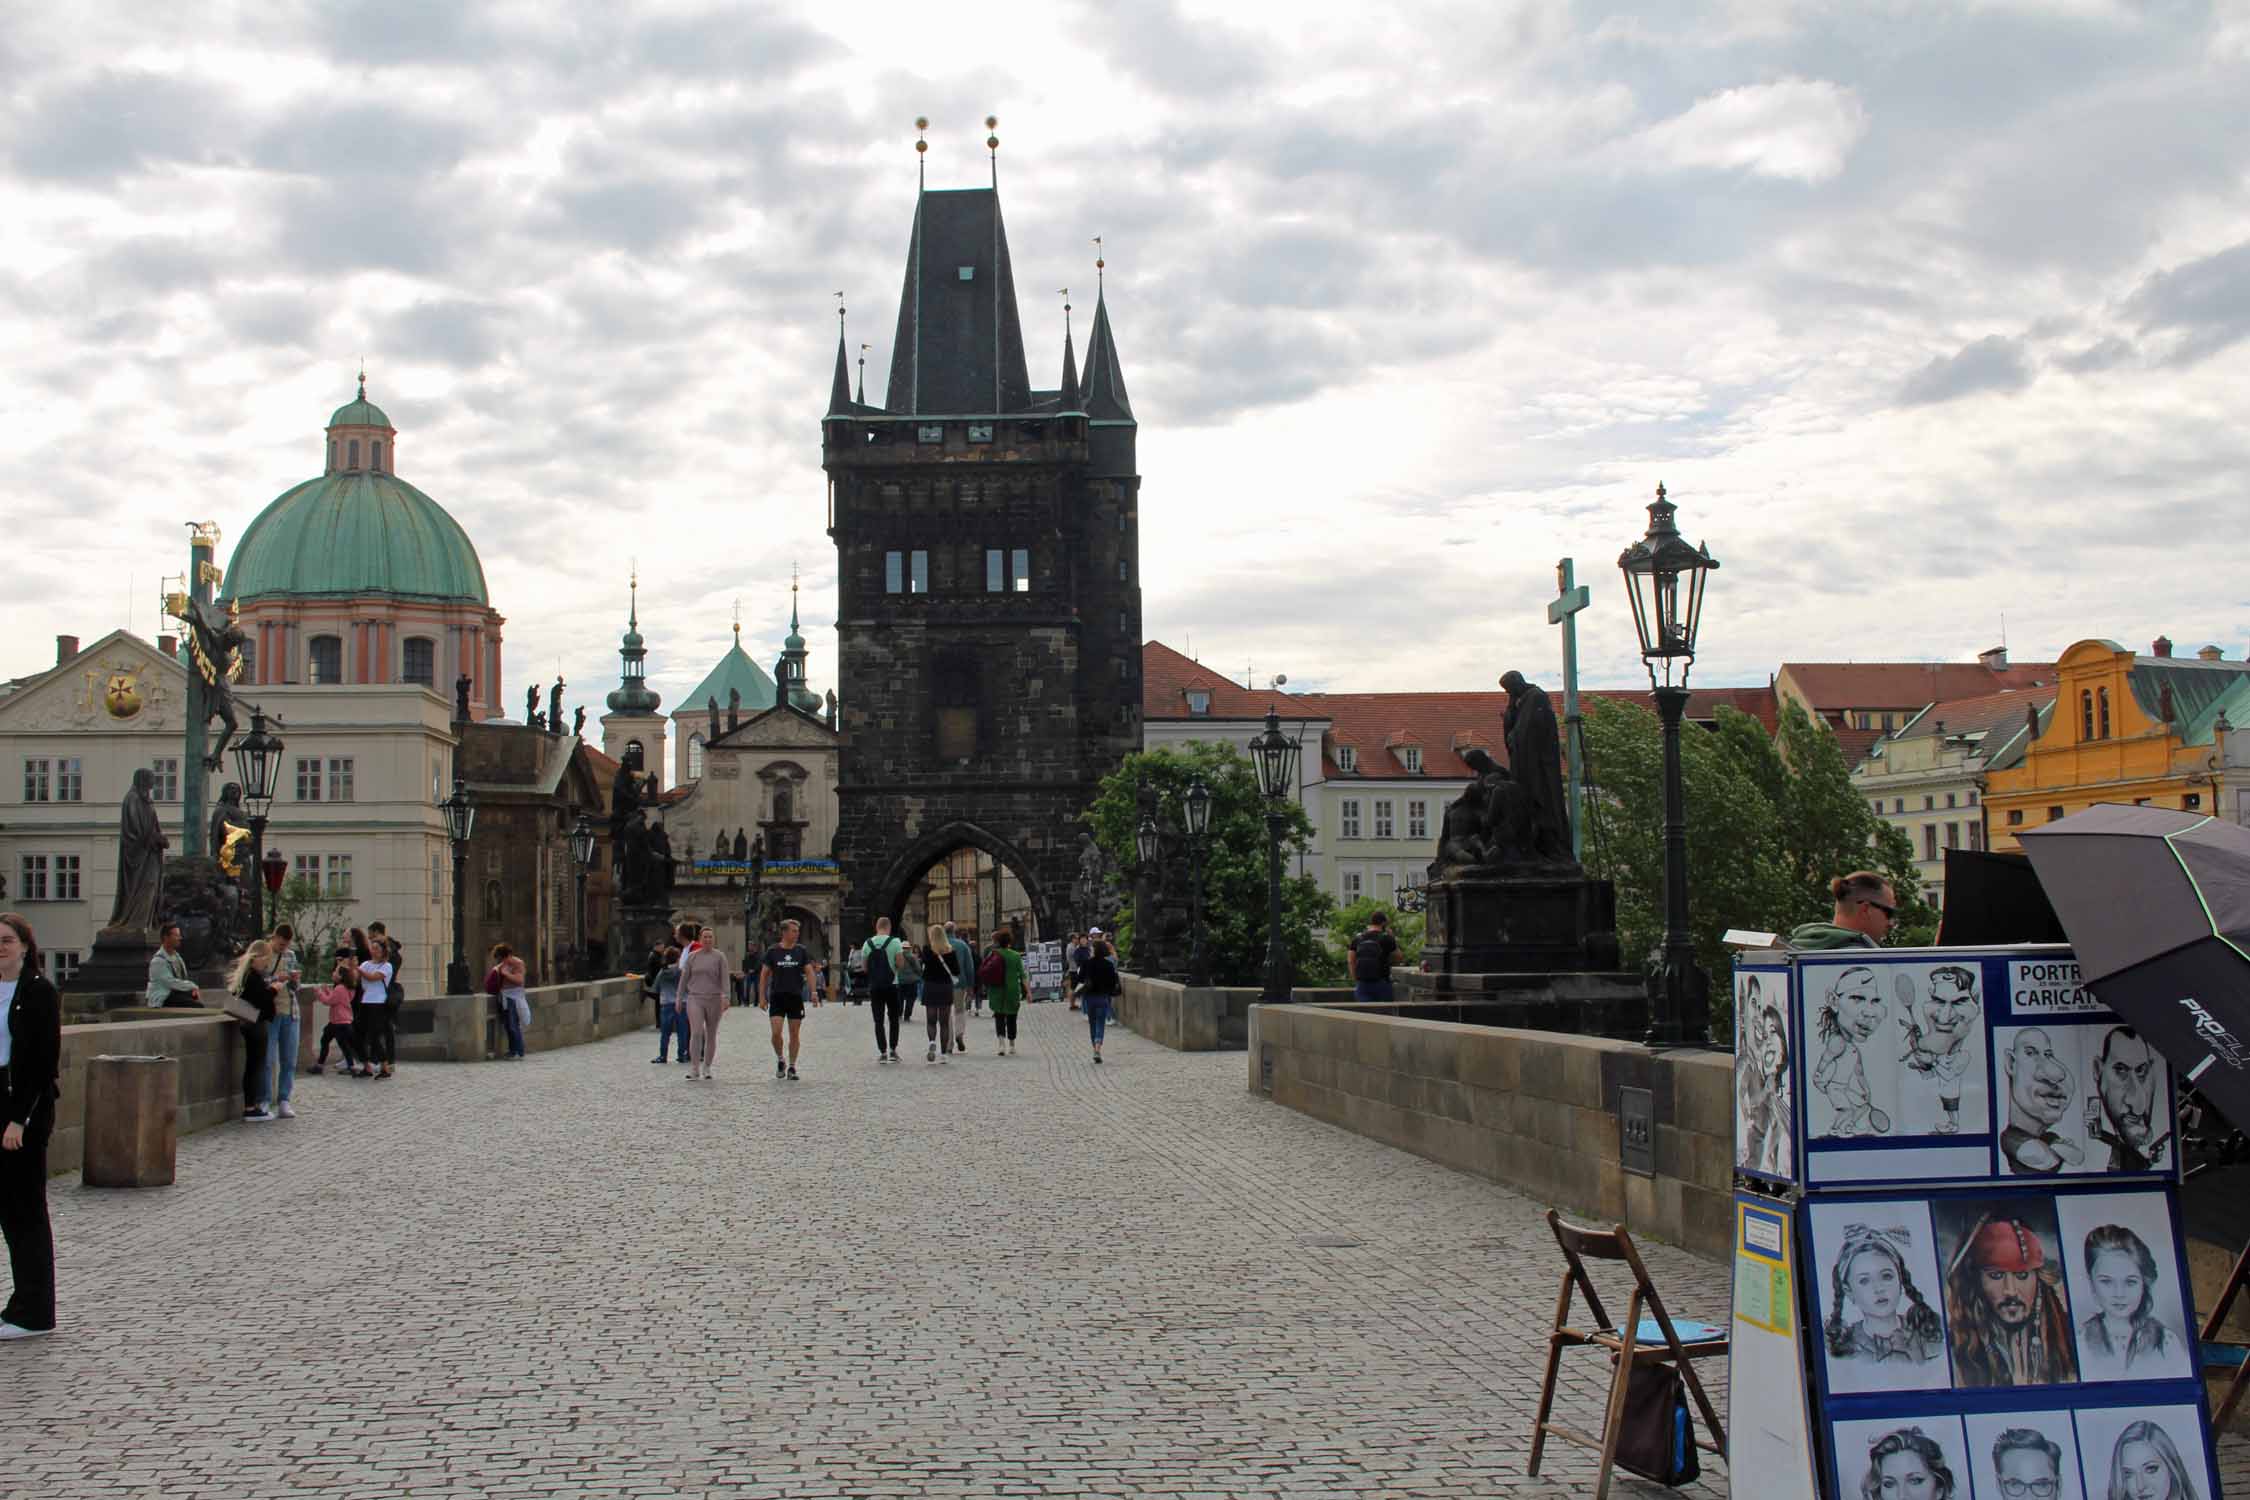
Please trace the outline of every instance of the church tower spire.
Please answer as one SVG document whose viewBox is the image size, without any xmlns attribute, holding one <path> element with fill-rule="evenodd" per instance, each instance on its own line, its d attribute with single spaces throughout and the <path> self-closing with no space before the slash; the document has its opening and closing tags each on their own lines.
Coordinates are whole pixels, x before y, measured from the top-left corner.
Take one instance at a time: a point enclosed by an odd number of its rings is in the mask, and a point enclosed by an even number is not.
<svg viewBox="0 0 2250 1500">
<path fill-rule="evenodd" d="M 603 753 L 660 780 L 665 762 L 667 722 L 659 713 L 661 698 L 646 682 L 646 644 L 637 624 L 637 564 L 630 573 L 628 625 L 620 643 L 621 672 L 619 686 L 605 697 L 609 711 L 601 719 Z"/>
</svg>

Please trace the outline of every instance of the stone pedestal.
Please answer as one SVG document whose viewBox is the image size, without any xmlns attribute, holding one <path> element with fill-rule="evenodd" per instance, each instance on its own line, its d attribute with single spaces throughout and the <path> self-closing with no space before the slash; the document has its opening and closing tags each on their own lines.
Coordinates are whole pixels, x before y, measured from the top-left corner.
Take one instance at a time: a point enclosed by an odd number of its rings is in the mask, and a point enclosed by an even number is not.
<svg viewBox="0 0 2250 1500">
<path fill-rule="evenodd" d="M 178 1132 L 179 1062 L 171 1057 L 99 1055 L 90 1060 L 86 1069 L 82 1182 L 88 1187 L 147 1187 L 174 1183 Z"/>
<path fill-rule="evenodd" d="M 1609 971 L 1618 969 L 1614 891 L 1608 882 L 1592 879 L 1575 865 L 1445 877 L 1426 885 L 1426 936 L 1424 954 L 1427 970 L 1439 974 L 1514 974 Z"/>
<path fill-rule="evenodd" d="M 97 934 L 90 953 L 64 988 L 72 993 L 85 992 L 122 995 L 147 992 L 150 963 L 158 946 L 154 934 L 142 929 L 104 928 Z"/>
<path fill-rule="evenodd" d="M 1399 971 L 1396 983 L 1398 1013 L 1414 1019 L 1438 1020 L 1638 1041 L 1646 1031 L 1648 1016 L 1647 980 L 1641 974 L 1617 970 L 1589 972 L 1436 973 Z"/>
</svg>

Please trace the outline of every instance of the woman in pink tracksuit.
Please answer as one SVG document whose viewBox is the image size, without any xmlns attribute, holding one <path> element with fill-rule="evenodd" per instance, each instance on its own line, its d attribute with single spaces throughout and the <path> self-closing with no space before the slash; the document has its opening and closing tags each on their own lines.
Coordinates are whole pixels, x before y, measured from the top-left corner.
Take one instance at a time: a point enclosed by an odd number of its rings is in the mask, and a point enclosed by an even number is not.
<svg viewBox="0 0 2250 1500">
<path fill-rule="evenodd" d="M 718 1032 L 726 1010 L 731 969 L 727 957 L 716 947 L 714 930 L 707 926 L 701 928 L 696 943 L 679 959 L 678 1003 L 686 1010 L 689 1020 L 691 1053 L 688 1081 L 710 1081 L 716 1052 Z"/>
</svg>

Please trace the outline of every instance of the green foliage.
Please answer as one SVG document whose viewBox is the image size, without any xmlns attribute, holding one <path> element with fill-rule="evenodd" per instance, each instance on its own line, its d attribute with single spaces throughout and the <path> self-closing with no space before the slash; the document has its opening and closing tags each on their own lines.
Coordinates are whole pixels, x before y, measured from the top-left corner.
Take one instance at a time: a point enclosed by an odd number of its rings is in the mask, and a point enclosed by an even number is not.
<svg viewBox="0 0 2250 1500">
<path fill-rule="evenodd" d="M 327 895 L 316 882 L 302 876 L 292 876 L 268 899 L 269 927 L 288 923 L 296 934 L 296 951 L 301 955 L 324 956 L 333 951 L 346 929 L 350 898 Z"/>
<path fill-rule="evenodd" d="M 1399 946 L 1398 962 L 1407 967 L 1415 967 L 1420 963 L 1425 941 L 1425 916 L 1421 913 L 1403 913 L 1371 897 L 1364 897 L 1336 909 L 1327 925 L 1325 946 L 1335 956 L 1341 973 L 1344 956 L 1352 940 L 1366 929 L 1373 914 L 1381 910 L 1389 916 L 1389 929 Z"/>
<path fill-rule="evenodd" d="M 1786 796 L 1779 802 L 1793 876 L 1802 888 L 1801 921 L 1821 920 L 1833 909 L 1828 885 L 1837 876 L 1864 867 L 1889 878 L 1901 907 L 1892 942 L 1905 944 L 1904 931 L 1926 929 L 1934 934 L 1937 912 L 1922 899 L 1920 878 L 1908 835 L 1877 815 L 1866 798 L 1854 787 L 1835 735 L 1815 723 L 1799 704 L 1790 703 L 1781 718 L 1776 748 L 1788 771 Z"/>
<path fill-rule="evenodd" d="M 1253 986 L 1262 980 L 1267 942 L 1267 838 L 1264 803 L 1248 758 L 1228 745 L 1194 744 L 1132 755 L 1101 784 L 1086 817 L 1097 842 L 1121 870 L 1132 871 L 1138 860 L 1135 838 L 1139 818 L 1135 787 L 1144 780 L 1156 788 L 1176 819 L 1187 787 L 1199 773 L 1212 794 L 1204 905 L 1207 950 L 1216 983 Z M 1308 846 L 1314 832 L 1299 803 L 1288 802 L 1283 843 L 1283 933 L 1300 983 L 1327 983 L 1341 974 L 1341 962 L 1320 940 L 1334 903 L 1310 877 L 1289 874 L 1294 858 Z M 1132 912 L 1120 914 L 1119 937 L 1124 953 L 1132 955 Z"/>
</svg>

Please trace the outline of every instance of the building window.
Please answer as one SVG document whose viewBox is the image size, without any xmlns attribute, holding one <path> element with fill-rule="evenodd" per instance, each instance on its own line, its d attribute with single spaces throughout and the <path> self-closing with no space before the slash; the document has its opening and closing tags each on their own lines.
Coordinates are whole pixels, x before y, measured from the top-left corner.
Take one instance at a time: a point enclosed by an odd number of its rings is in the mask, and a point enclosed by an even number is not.
<svg viewBox="0 0 2250 1500">
<path fill-rule="evenodd" d="M 1005 590 L 1005 561 L 1003 552 L 999 549 L 987 549 L 985 553 L 986 592 L 1001 592 Z"/>
<path fill-rule="evenodd" d="M 1956 822 L 1949 822 L 1945 825 L 1944 848 L 1951 850 L 1959 847 L 1959 829 L 1960 825 Z"/>
<path fill-rule="evenodd" d="M 2183 810 L 2193 811 L 2200 810 L 2201 804 L 2201 797 L 2199 793 L 2187 793 L 2183 795 L 2182 806 Z"/>
<path fill-rule="evenodd" d="M 1028 549 L 987 549 L 985 554 L 987 592 L 1029 592 L 1031 587 L 1031 555 Z"/>
<path fill-rule="evenodd" d="M 1388 905 L 1394 898 L 1396 877 L 1395 872 L 1385 871 L 1377 874 L 1377 900 Z"/>
<path fill-rule="evenodd" d="M 1399 757 L 1405 771 L 1411 774 L 1419 774 L 1422 770 L 1422 749 L 1417 746 L 1406 746 L 1400 748 Z"/>
<path fill-rule="evenodd" d="M 2011 827 L 2020 826 L 2024 823 L 2024 809 L 2009 809 L 2006 814 L 2006 824 Z"/>
<path fill-rule="evenodd" d="M 1972 789 L 1967 792 L 1967 805 L 1973 807 L 1978 805 L 1978 794 L 1976 790 Z"/>
<path fill-rule="evenodd" d="M 383 468 L 383 443 L 379 440 L 371 441 L 371 468 L 377 472 L 381 472 Z"/>
<path fill-rule="evenodd" d="M 75 901 L 81 899 L 81 856 L 74 854 L 59 854 L 54 856 L 53 899 L 59 901 Z"/>
<path fill-rule="evenodd" d="M 2091 690 L 2081 690 L 2081 740 L 2090 741 L 2095 738 L 2092 696 Z"/>
<path fill-rule="evenodd" d="M 1856 715 L 1856 727 L 1861 730 L 1867 730 L 1872 728 L 1872 715 L 1868 712 L 1862 711 Z"/>
<path fill-rule="evenodd" d="M 699 779 L 704 772 L 705 742 L 701 732 L 691 733 L 687 743 L 687 778 L 691 780 Z"/>
<path fill-rule="evenodd" d="M 1118 577 L 1120 581 L 1129 581 L 1129 566 L 1126 560 L 1121 559 L 1118 564 Z"/>
<path fill-rule="evenodd" d="M 1924 810 L 1934 810 L 1935 805 L 1934 796 L 1926 794 L 1923 799 L 1924 805 Z"/>
<path fill-rule="evenodd" d="M 1894 798 L 1892 808 L 1894 814 L 1903 813 L 1904 807 L 1904 798 Z"/>
<path fill-rule="evenodd" d="M 1427 802 L 1419 799 L 1410 799 L 1407 803 L 1407 838 L 1419 840 L 1428 838 Z"/>
<path fill-rule="evenodd" d="M 1373 837 L 1379 839 L 1390 839 L 1394 837 L 1394 803 L 1387 799 L 1376 799 L 1373 804 Z"/>
<path fill-rule="evenodd" d="M 435 684 L 435 644 L 430 638 L 410 637 L 403 642 L 402 678 L 406 683 L 430 686 Z"/>
<path fill-rule="evenodd" d="M 355 470 L 360 467 L 360 442 L 355 438 L 348 441 L 348 458 L 347 467 Z"/>
<path fill-rule="evenodd" d="M 353 758 L 330 758 L 327 762 L 328 790 L 328 800 L 338 802 L 355 801 L 355 768 Z"/>
<path fill-rule="evenodd" d="M 2060 820 L 2064 815 L 2064 809 L 2060 806 L 2050 806 L 2047 810 L 2047 817 L 2050 822 Z"/>
<path fill-rule="evenodd" d="M 1972 822 L 1967 825 L 1968 839 L 1969 850 L 1976 851 L 1983 849 L 1982 828 L 1981 823 Z"/>
<path fill-rule="evenodd" d="M 2097 705 L 2099 729 L 2099 737 L 2105 740 L 2111 736 L 2109 695 L 2105 686 L 2097 690 Z"/>
<path fill-rule="evenodd" d="M 904 555 L 900 550 L 885 551 L 884 564 L 885 590 L 886 594 L 898 594 L 904 592 Z"/>
<path fill-rule="evenodd" d="M 55 800 L 59 802 L 78 802 L 83 800 L 83 762 L 79 757 L 66 757 L 55 760 Z"/>
<path fill-rule="evenodd" d="M 1938 857 L 1938 827 L 1933 823 L 1922 825 L 1923 843 L 1923 859 L 1934 860 Z"/>
<path fill-rule="evenodd" d="M 1346 773 L 1356 772 L 1356 747 L 1348 746 L 1338 746 L 1336 758 L 1339 769 Z"/>
<path fill-rule="evenodd" d="M 174 802 L 180 800 L 180 759 L 176 757 L 159 757 L 152 760 L 150 768 L 155 776 L 154 800 L 161 802 Z"/>
<path fill-rule="evenodd" d="M 343 682 L 342 655 L 342 640 L 337 635 L 313 636 L 308 642 L 308 665 L 310 682 L 317 685 L 331 685 Z"/>
<path fill-rule="evenodd" d="M 255 638 L 245 638 L 238 649 L 241 665 L 241 681 L 256 682 L 257 653 Z"/>
<path fill-rule="evenodd" d="M 305 883 L 315 891 L 319 889 L 321 877 L 321 856 L 300 854 L 292 857 L 292 878 Z"/>
<path fill-rule="evenodd" d="M 352 857 L 347 854 L 331 854 L 326 857 L 326 895 L 336 898 L 349 898 L 352 894 Z"/>
<path fill-rule="evenodd" d="M 1361 872 L 1357 870 L 1344 870 L 1340 876 L 1341 899 L 1347 904 L 1358 900 L 1362 893 L 1362 879 Z"/>
<path fill-rule="evenodd" d="M 1190 716 L 1206 716 L 1210 709 L 1211 695 L 1207 690 L 1191 689 L 1185 695 Z"/>
<path fill-rule="evenodd" d="M 46 802 L 51 800 L 52 780 L 52 764 L 48 758 L 27 758 L 24 763 L 23 802 Z"/>
<path fill-rule="evenodd" d="M 1892 731 L 1894 727 L 1894 714 L 1886 712 L 1881 717 L 1881 729 L 1887 733 Z"/>
<path fill-rule="evenodd" d="M 66 984 L 75 977 L 83 962 L 83 956 L 80 950 L 44 950 L 43 955 L 54 979 Z"/>
<path fill-rule="evenodd" d="M 913 594 L 926 594 L 930 592 L 929 575 L 929 554 L 927 550 L 917 549 L 910 552 L 909 589 Z"/>
<path fill-rule="evenodd" d="M 322 760 L 315 758 L 298 758 L 295 763 L 295 780 L 296 800 L 303 802 L 315 802 L 323 800 L 322 791 Z"/>
<path fill-rule="evenodd" d="M 1956 793 L 1948 792 L 1945 797 L 1945 804 L 1948 809 L 1956 808 Z"/>
<path fill-rule="evenodd" d="M 18 899 L 25 902 L 40 902 L 48 899 L 49 857 L 45 855 L 27 855 L 20 856 L 19 865 Z"/>
<path fill-rule="evenodd" d="M 1358 839 L 1361 835 L 1361 803 L 1356 799 L 1345 799 L 1340 804 L 1340 837 L 1347 839 Z"/>
<path fill-rule="evenodd" d="M 1011 554 L 1012 570 L 1011 586 L 1014 592 L 1029 592 L 1031 587 L 1031 555 L 1028 549 L 1014 549 Z"/>
<path fill-rule="evenodd" d="M 1878 815 L 1882 814 L 1883 810 L 1881 799 L 1872 799 L 1871 805 L 1874 813 Z"/>
<path fill-rule="evenodd" d="M 632 763 L 639 764 L 645 761 L 645 750 L 642 742 L 636 738 L 628 740 L 625 747 L 627 761 Z"/>
</svg>

